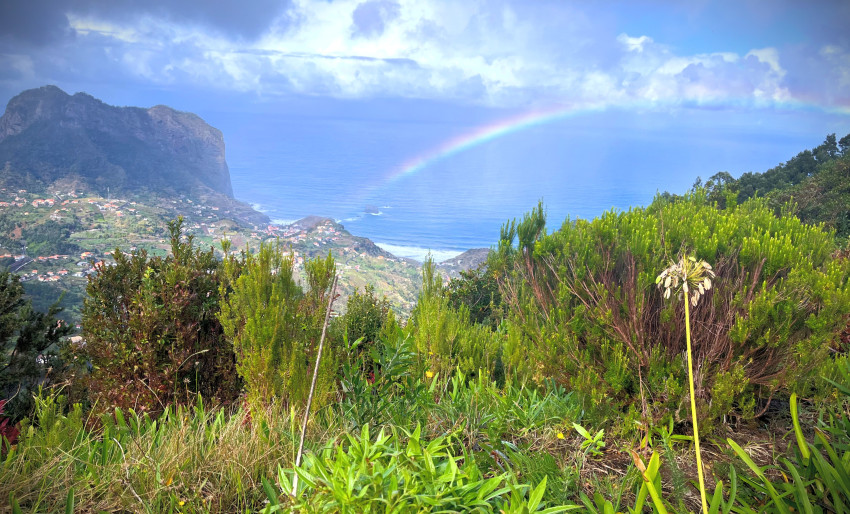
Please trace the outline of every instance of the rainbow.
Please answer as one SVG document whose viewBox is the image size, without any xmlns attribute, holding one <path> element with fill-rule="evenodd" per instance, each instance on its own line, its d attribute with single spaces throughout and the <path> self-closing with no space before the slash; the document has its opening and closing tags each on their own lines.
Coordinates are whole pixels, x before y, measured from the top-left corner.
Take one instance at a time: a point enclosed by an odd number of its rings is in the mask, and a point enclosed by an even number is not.
<svg viewBox="0 0 850 514">
<path fill-rule="evenodd" d="M 613 105 L 609 103 L 601 103 L 597 105 L 559 106 L 524 113 L 483 126 L 444 142 L 438 146 L 408 160 L 389 172 L 375 188 L 383 188 L 398 180 L 415 174 L 438 162 L 475 147 L 507 135 L 569 117 L 603 111 L 613 108 L 642 109 L 655 109 L 667 107 L 694 107 L 753 108 L 751 98 L 737 102 L 726 99 L 718 102 L 656 101 L 645 100 L 628 102 L 624 105 Z M 848 107 L 826 107 L 799 100 L 784 100 L 765 107 L 791 110 L 814 109 L 843 116 L 850 114 Z"/>
<path fill-rule="evenodd" d="M 586 107 L 579 108 L 558 106 L 558 107 L 527 112 L 483 126 L 444 142 L 440 145 L 406 161 L 389 173 L 382 182 L 385 185 L 421 171 L 437 162 L 451 157 L 472 148 L 504 136 L 574 115 L 591 112 L 604 110 L 604 107 Z"/>
</svg>

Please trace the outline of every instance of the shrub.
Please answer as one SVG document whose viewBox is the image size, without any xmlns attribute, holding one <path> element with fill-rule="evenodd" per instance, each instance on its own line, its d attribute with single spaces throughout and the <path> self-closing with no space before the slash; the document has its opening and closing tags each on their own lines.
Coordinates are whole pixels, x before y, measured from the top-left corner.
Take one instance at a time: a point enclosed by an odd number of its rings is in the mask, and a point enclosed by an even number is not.
<svg viewBox="0 0 850 514">
<path fill-rule="evenodd" d="M 510 312 L 505 358 L 509 371 L 540 378 L 552 377 L 583 394 L 588 409 L 623 409 L 637 401 L 646 415 L 664 416 L 671 411 L 678 421 L 683 419 L 685 327 L 682 302 L 665 303 L 654 289 L 655 275 L 683 248 L 698 259 L 714 262 L 717 275 L 723 278 L 693 313 L 696 396 L 701 418 L 716 418 L 730 413 L 736 405 L 744 415 L 757 415 L 755 399 L 769 399 L 779 391 L 808 391 L 816 384 L 813 371 L 837 342 L 850 308 L 850 267 L 846 260 L 830 258 L 835 246 L 832 233 L 818 226 L 804 225 L 787 210 L 777 217 L 760 199 L 722 210 L 706 201 L 704 191 L 698 190 L 675 202 L 657 198 L 650 207 L 607 213 L 593 221 L 566 221 L 560 230 L 548 236 L 540 223 L 546 219 L 540 207 L 521 222 L 506 225 L 490 266 L 500 270 L 500 289 Z"/>
<path fill-rule="evenodd" d="M 455 309 L 460 309 L 461 305 L 465 305 L 470 314 L 470 319 L 473 323 L 487 325 L 493 328 L 497 327 L 504 316 L 498 282 L 494 273 L 489 271 L 486 265 L 482 264 L 478 268 L 467 270 L 462 270 L 457 278 L 452 278 L 444 289 L 444 293 L 447 297 L 451 306 Z"/>
<path fill-rule="evenodd" d="M 334 333 L 340 334 L 337 338 L 346 340 L 350 343 L 361 341 L 353 348 L 354 354 L 367 356 L 362 361 L 362 372 L 374 375 L 375 371 L 375 362 L 370 358 L 373 348 L 381 341 L 387 341 L 395 339 L 398 323 L 386 297 L 378 300 L 373 286 L 367 285 L 362 293 L 356 290 L 349 296 L 345 314 L 334 322 Z"/>
<path fill-rule="evenodd" d="M 295 402 L 306 400 L 326 309 L 328 290 L 335 274 L 335 265 L 330 253 L 326 259 L 317 258 L 306 263 L 305 268 L 309 288 L 305 294 L 295 280 L 292 257 L 284 254 L 279 244 L 262 244 L 255 255 L 243 251 L 241 260 L 231 256 L 223 262 L 226 279 L 219 288 L 223 299 L 219 318 L 228 339 L 232 342 L 236 357 L 238 374 L 244 379 L 249 403 L 256 410 L 274 401 Z M 336 377 L 336 350 L 333 344 L 328 344 L 322 360 L 314 405 L 320 405 L 332 394 Z M 227 255 L 230 246 L 225 242 L 224 248 Z"/>
<path fill-rule="evenodd" d="M 463 304 L 457 310 L 452 307 L 449 300 L 443 293 L 443 286 L 440 276 L 436 273 L 434 262 L 429 260 L 423 266 L 423 285 L 408 327 L 424 365 L 432 374 L 440 373 L 446 375 L 458 368 L 465 374 L 476 375 L 480 369 L 492 375 L 496 371 L 497 363 L 501 350 L 502 334 L 492 331 L 488 326 L 471 323 L 469 309 Z"/>
<path fill-rule="evenodd" d="M 242 388 L 236 374 L 232 348 L 225 338 L 216 314 L 218 310 L 220 270 L 212 249 L 204 251 L 194 247 L 192 237 L 182 239 L 182 218 L 170 223 L 171 256 L 149 258 L 143 249 L 127 255 L 116 249 L 114 266 L 101 266 L 97 274 L 90 276 L 83 311 L 83 333 L 87 344 L 78 350 L 92 364 L 92 371 L 85 381 L 92 399 L 101 411 L 132 407 L 140 411 L 158 412 L 171 403 L 184 404 L 194 400 L 196 392 L 223 403 L 233 402 Z"/>
</svg>

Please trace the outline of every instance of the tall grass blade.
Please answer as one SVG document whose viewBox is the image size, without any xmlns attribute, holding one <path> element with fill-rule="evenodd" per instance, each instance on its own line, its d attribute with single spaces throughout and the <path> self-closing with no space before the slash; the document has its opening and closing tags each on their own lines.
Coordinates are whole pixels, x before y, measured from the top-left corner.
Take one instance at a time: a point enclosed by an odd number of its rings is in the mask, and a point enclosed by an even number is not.
<svg viewBox="0 0 850 514">
<path fill-rule="evenodd" d="M 74 490 L 72 487 L 68 492 L 65 507 L 65 514 L 73 514 L 75 505 L 75 501 Z"/>
<path fill-rule="evenodd" d="M 790 407 L 792 419 L 796 440 L 803 459 L 803 464 L 807 466 L 810 458 L 810 451 L 803 435 L 799 420 L 797 405 L 797 397 L 796 393 L 792 393 L 790 400 Z"/>
</svg>

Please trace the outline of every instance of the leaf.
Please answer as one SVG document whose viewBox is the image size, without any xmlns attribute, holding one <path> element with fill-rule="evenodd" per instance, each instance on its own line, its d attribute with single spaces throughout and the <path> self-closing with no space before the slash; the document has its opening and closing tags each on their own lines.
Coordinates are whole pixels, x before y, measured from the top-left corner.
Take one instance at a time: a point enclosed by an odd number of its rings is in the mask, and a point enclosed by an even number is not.
<svg viewBox="0 0 850 514">
<path fill-rule="evenodd" d="M 529 512 L 534 512 L 536 511 L 545 492 L 547 480 L 547 476 L 544 475 L 543 479 L 541 481 L 538 485 L 532 492 L 529 497 L 528 508 Z"/>
<path fill-rule="evenodd" d="M 73 514 L 74 510 L 75 503 L 74 490 L 72 487 L 68 492 L 66 500 L 65 511 L 66 514 Z"/>
<path fill-rule="evenodd" d="M 592 437 L 586 429 L 580 425 L 576 423 L 573 423 L 573 426 L 577 432 L 579 432 L 584 438 L 588 440 L 592 440 Z"/>
<path fill-rule="evenodd" d="M 787 505 L 783 502 L 781 500 L 778 493 L 772 484 L 764 474 L 763 470 L 753 462 L 749 456 L 735 441 L 730 438 L 727 438 L 727 442 L 733 449 L 738 456 L 762 481 L 777 509 L 780 513 L 790 514 Z"/>
<path fill-rule="evenodd" d="M 714 494 L 711 501 L 709 505 L 709 510 L 708 514 L 718 514 L 723 503 L 723 484 L 722 480 L 717 482 Z"/>
<path fill-rule="evenodd" d="M 20 506 L 16 500 L 16 499 L 12 493 L 10 493 L 10 501 L 13 514 L 23 514 L 23 512 Z"/>
<path fill-rule="evenodd" d="M 277 493 L 274 488 L 265 477 L 262 477 L 262 485 L 265 493 L 269 500 L 271 506 L 275 506 L 279 504 L 279 499 Z"/>
<path fill-rule="evenodd" d="M 803 436 L 799 420 L 797 405 L 797 397 L 796 393 L 792 393 L 790 400 L 790 408 L 795 435 L 797 443 L 803 458 L 803 464 L 807 465 L 810 458 L 810 454 L 808 445 Z"/>
</svg>

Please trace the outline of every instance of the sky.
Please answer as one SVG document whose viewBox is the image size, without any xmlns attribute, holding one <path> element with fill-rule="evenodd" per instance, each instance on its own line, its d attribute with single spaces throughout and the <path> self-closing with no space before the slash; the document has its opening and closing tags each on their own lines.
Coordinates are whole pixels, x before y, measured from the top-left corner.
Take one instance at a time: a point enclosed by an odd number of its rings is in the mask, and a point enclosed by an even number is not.
<svg viewBox="0 0 850 514">
<path fill-rule="evenodd" d="M 244 169 L 254 148 L 245 128 L 260 116 L 419 121 L 455 125 L 444 134 L 430 135 L 421 149 L 409 144 L 409 155 L 393 155 L 384 176 L 391 181 L 518 130 L 535 130 L 562 115 L 581 114 L 600 139 L 633 138 L 637 132 L 654 139 L 655 165 L 664 155 L 662 141 L 694 134 L 674 155 L 685 160 L 691 146 L 709 142 L 730 158 L 688 172 L 687 183 L 738 160 L 746 167 L 729 172 L 762 171 L 820 143 L 827 133 L 850 133 L 850 2 L 821 0 L 813 2 L 774 0 L 693 1 L 447 0 L 153 0 L 1 0 L 0 5 L 0 104 L 27 89 L 53 83 L 71 94 L 81 90 L 114 105 L 149 106 L 163 104 L 199 114 L 224 132 L 231 169 Z"/>
<path fill-rule="evenodd" d="M 227 0 L 5 0 L 0 5 L 0 100 L 5 100 L 24 89 L 51 83 L 118 103 L 155 104 L 162 98 L 192 98 L 193 107 L 226 100 L 268 108 L 292 96 L 353 100 L 398 99 L 445 102 L 487 108 L 528 109 L 554 106 L 595 107 L 665 104 L 738 105 L 741 109 L 800 104 L 846 113 L 850 110 L 850 37 L 845 25 L 850 18 L 850 2 L 731 1 L 645 2 L 534 0 L 389 0 L 293 1 L 263 0 L 236 2 Z"/>
</svg>

